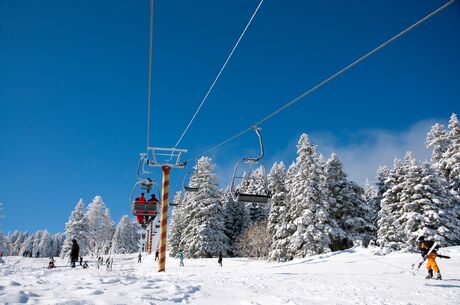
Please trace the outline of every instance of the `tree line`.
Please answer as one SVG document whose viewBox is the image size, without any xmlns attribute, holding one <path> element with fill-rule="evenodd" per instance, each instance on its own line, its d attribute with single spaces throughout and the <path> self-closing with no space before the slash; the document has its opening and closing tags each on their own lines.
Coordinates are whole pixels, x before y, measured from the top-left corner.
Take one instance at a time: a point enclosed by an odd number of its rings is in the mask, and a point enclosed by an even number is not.
<svg viewBox="0 0 460 305">
<path fill-rule="evenodd" d="M 429 236 L 444 246 L 460 245 L 460 124 L 456 115 L 452 114 L 447 128 L 437 122 L 427 134 L 426 147 L 432 149 L 431 163 L 418 161 L 412 153 L 407 152 L 403 160 L 395 159 L 393 168 L 381 167 L 377 170 L 377 184 L 371 185 L 367 184 L 363 187 L 348 179 L 338 155 L 332 154 L 327 161 L 321 156 L 307 134 L 302 134 L 297 144 L 297 157 L 287 169 L 283 162 L 275 162 L 267 176 L 268 188 L 272 195 L 268 204 L 245 202 L 235 202 L 229 189 L 220 189 L 212 160 L 205 156 L 197 161 L 194 172 L 190 178 L 190 186 L 197 188 L 197 192 L 177 192 L 174 199 L 176 206 L 172 217 L 169 239 L 170 255 L 175 256 L 180 249 L 186 256 L 192 258 L 216 256 L 220 251 L 230 256 L 236 255 L 262 257 L 279 261 L 345 249 L 359 245 L 376 245 L 387 251 L 400 250 L 411 251 L 416 249 L 416 238 L 421 235 Z M 238 187 L 243 193 L 260 194 L 265 189 L 263 168 L 245 174 Z"/>
</svg>

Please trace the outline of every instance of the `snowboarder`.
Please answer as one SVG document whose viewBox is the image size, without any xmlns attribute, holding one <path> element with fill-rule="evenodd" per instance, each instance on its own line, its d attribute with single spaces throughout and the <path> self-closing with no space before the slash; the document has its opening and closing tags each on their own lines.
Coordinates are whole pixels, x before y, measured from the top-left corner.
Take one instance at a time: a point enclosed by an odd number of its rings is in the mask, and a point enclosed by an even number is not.
<svg viewBox="0 0 460 305">
<path fill-rule="evenodd" d="M 142 258 L 142 254 L 140 253 L 139 252 L 138 259 L 138 263 L 141 263 Z"/>
<path fill-rule="evenodd" d="M 218 263 L 222 268 L 222 262 L 223 258 L 222 253 L 220 250 L 218 257 Z"/>
<path fill-rule="evenodd" d="M 155 253 L 155 261 L 159 259 L 159 250 L 157 249 Z"/>
<path fill-rule="evenodd" d="M 425 236 L 421 236 L 418 238 L 419 244 L 419 248 L 421 252 L 422 257 L 427 260 L 427 264 L 426 266 L 428 270 L 428 274 L 425 279 L 429 279 L 433 278 L 433 269 L 436 273 L 436 275 L 435 279 L 440 280 L 442 279 L 442 277 L 438 266 L 435 260 L 437 256 L 437 251 L 439 248 L 439 246 L 435 246 L 435 248 L 430 252 L 432 253 L 428 253 L 431 248 L 433 247 L 434 243 L 433 241 L 425 240 Z"/>
<path fill-rule="evenodd" d="M 184 266 L 184 261 L 183 263 L 184 257 L 184 255 L 182 250 L 179 250 L 178 255 L 178 256 L 180 260 L 180 266 Z"/>
<path fill-rule="evenodd" d="M 72 245 L 70 255 L 71 263 L 71 267 L 74 268 L 75 268 L 75 264 L 78 259 L 79 255 L 79 246 L 76 240 L 77 239 L 72 239 Z"/>
</svg>

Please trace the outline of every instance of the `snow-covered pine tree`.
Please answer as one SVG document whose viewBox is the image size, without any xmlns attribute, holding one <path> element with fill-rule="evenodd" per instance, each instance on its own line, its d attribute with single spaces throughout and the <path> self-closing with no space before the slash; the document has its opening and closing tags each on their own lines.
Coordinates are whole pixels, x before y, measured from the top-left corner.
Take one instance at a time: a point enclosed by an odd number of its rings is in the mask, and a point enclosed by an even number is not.
<svg viewBox="0 0 460 305">
<path fill-rule="evenodd" d="M 171 257 L 176 257 L 178 252 L 180 249 L 180 244 L 183 230 L 185 226 L 183 219 L 184 215 L 183 213 L 187 194 L 184 192 L 177 192 L 174 197 L 175 206 L 172 213 L 172 217 L 169 229 L 168 244 L 168 252 Z"/>
<path fill-rule="evenodd" d="M 290 186 L 290 195 L 291 201 L 289 206 L 288 217 L 293 220 L 296 230 L 294 234 L 289 238 L 288 257 L 303 257 L 330 251 L 331 237 L 340 235 L 340 229 L 328 213 L 329 207 L 327 199 L 327 190 L 324 184 L 324 176 L 323 171 L 318 159 L 318 155 L 315 146 L 311 144 L 307 134 L 302 134 L 297 145 L 298 150 L 297 152 L 296 165 L 298 170 L 295 175 Z"/>
<path fill-rule="evenodd" d="M 14 256 L 19 255 L 19 250 L 20 246 L 17 250 L 15 247 L 16 242 L 21 235 L 21 232 L 20 232 L 16 230 L 11 234 L 9 234 L 8 243 L 8 251 L 9 255 Z"/>
<path fill-rule="evenodd" d="M 432 153 L 431 160 L 434 168 L 439 171 L 439 173 L 447 179 L 448 175 L 446 172 L 446 161 L 444 155 L 450 145 L 451 141 L 449 137 L 449 133 L 442 124 L 436 123 L 427 134 L 426 143 L 427 148 L 432 148 Z"/>
<path fill-rule="evenodd" d="M 51 253 L 50 255 L 54 257 L 55 256 L 60 256 L 61 249 L 64 241 L 65 240 L 65 236 L 64 233 L 60 232 L 59 233 L 53 234 L 51 237 L 52 242 L 51 245 Z"/>
<path fill-rule="evenodd" d="M 99 230 L 102 253 L 107 254 L 108 254 L 111 248 L 112 239 L 116 228 L 115 227 L 114 221 L 112 219 L 110 215 L 110 210 L 106 207 L 104 213 L 102 216 L 101 226 L 100 230 Z"/>
<path fill-rule="evenodd" d="M 117 226 L 115 232 L 113 236 L 112 243 L 111 253 L 115 254 L 119 254 L 134 253 L 139 251 L 139 236 L 137 233 L 137 226 L 134 224 L 132 224 L 128 216 L 124 215 Z"/>
<path fill-rule="evenodd" d="M 20 234 L 14 243 L 12 247 L 13 251 L 13 253 L 17 253 L 14 255 L 22 255 L 24 254 L 22 250 L 23 245 L 25 241 L 29 236 L 30 235 L 26 232 L 20 232 Z"/>
<path fill-rule="evenodd" d="M 448 147 L 443 156 L 445 164 L 445 176 L 449 184 L 449 188 L 453 191 L 460 193 L 460 123 L 455 113 L 453 113 L 450 118 L 448 126 L 449 130 L 448 135 L 450 142 Z"/>
<path fill-rule="evenodd" d="M 86 216 L 88 224 L 88 230 L 89 250 L 92 255 L 96 257 L 104 253 L 110 243 L 112 236 L 108 231 L 113 230 L 114 225 L 109 228 L 105 228 L 103 222 L 104 214 L 106 211 L 106 207 L 101 196 L 95 196 L 91 203 L 89 205 L 85 216 Z M 106 222 L 110 222 L 110 215 L 108 220 L 106 218 Z"/>
<path fill-rule="evenodd" d="M 372 233 L 371 241 L 375 242 L 377 237 L 377 231 L 378 227 L 377 223 L 378 217 L 378 213 L 380 209 L 380 203 L 378 194 L 378 190 L 375 186 L 370 184 L 368 180 L 366 178 L 366 181 L 364 189 L 364 199 L 367 203 L 367 204 L 370 208 L 370 214 L 367 215 L 367 222 L 373 225 L 374 230 Z"/>
<path fill-rule="evenodd" d="M 457 216 L 454 208 L 453 197 L 449 192 L 447 183 L 444 178 L 440 177 L 430 164 L 426 163 L 420 165 L 412 155 L 406 155 L 406 176 L 401 193 L 400 199 L 402 207 L 402 214 L 397 221 L 402 225 L 402 229 L 406 243 L 404 248 L 414 251 L 418 251 L 418 245 L 417 238 L 422 235 L 431 237 L 442 245 L 446 246 L 457 245 L 460 240 L 460 231 L 457 225 Z"/>
<path fill-rule="evenodd" d="M 280 162 L 281 163 L 274 163 L 268 176 L 269 185 L 269 189 L 272 190 L 271 208 L 268 220 L 267 229 L 271 239 L 270 246 L 269 259 L 279 261 L 284 261 L 286 256 L 286 251 L 287 237 L 291 235 L 287 233 L 286 224 L 288 206 L 288 191 L 286 185 L 286 169 L 284 163 Z"/>
<path fill-rule="evenodd" d="M 36 253 L 39 252 L 40 253 L 40 257 L 48 257 L 52 255 L 52 241 L 51 236 L 47 230 L 43 230 L 41 234 L 40 241 L 37 247 L 36 252 Z"/>
<path fill-rule="evenodd" d="M 32 247 L 33 255 L 34 257 L 37 256 L 41 255 L 40 248 L 40 244 L 44 230 L 39 230 L 33 234 Z"/>
<path fill-rule="evenodd" d="M 261 165 L 253 171 L 249 176 L 247 182 L 247 186 L 244 187 L 244 192 L 248 194 L 254 194 L 265 195 L 269 194 L 269 190 L 267 185 L 267 179 L 266 174 L 264 169 Z M 258 222 L 267 220 L 270 209 L 270 201 L 266 204 L 262 204 L 251 202 L 246 204 L 249 212 L 250 225 Z"/>
<path fill-rule="evenodd" d="M 187 196 L 187 201 L 185 207 L 184 220 L 186 226 L 183 232 L 181 243 L 186 256 L 192 258 L 211 257 L 218 254 L 220 250 L 225 255 L 227 251 L 228 242 L 228 238 L 225 233 L 223 209 L 220 200 L 217 178 L 214 172 L 214 166 L 209 157 L 202 157 L 197 161 L 196 170 L 191 179 L 199 188 L 197 192 L 191 193 Z"/>
<path fill-rule="evenodd" d="M 226 236 L 229 238 L 228 243 L 228 253 L 231 257 L 237 254 L 237 250 L 235 246 L 235 243 L 237 239 L 247 227 L 250 223 L 249 219 L 249 215 L 244 203 L 240 202 L 234 202 L 231 191 L 228 187 L 228 189 L 224 191 L 221 200 L 223 204 L 224 221 L 225 231 Z"/>
<path fill-rule="evenodd" d="M 377 242 L 380 246 L 395 250 L 399 250 L 405 246 L 405 237 L 402 231 L 402 224 L 397 220 L 401 217 L 402 211 L 400 201 L 400 197 L 405 177 L 405 169 L 401 160 L 395 159 L 393 168 L 389 173 L 387 178 L 384 183 L 383 189 L 386 190 L 382 197 L 381 203 L 380 204 L 381 208 L 379 212 L 378 219 Z"/>
<path fill-rule="evenodd" d="M 88 232 L 89 228 L 85 215 L 84 210 L 84 204 L 81 198 L 72 212 L 66 225 L 65 233 L 66 237 L 62 246 L 61 253 L 61 257 L 69 256 L 72 244 L 72 239 L 76 239 L 80 249 L 80 255 L 83 256 L 89 254 L 88 238 L 89 234 Z"/>
<path fill-rule="evenodd" d="M 367 245 L 371 240 L 376 229 L 371 221 L 372 207 L 364 200 L 364 191 L 360 186 L 353 182 L 348 180 L 343 170 L 343 165 L 335 153 L 333 153 L 325 165 L 326 181 L 329 197 L 330 215 L 337 223 L 343 232 L 338 231 L 339 234 L 331 238 L 332 243 L 331 246 L 331 251 L 347 249 L 356 244 L 362 244 Z"/>
<path fill-rule="evenodd" d="M 28 235 L 25 239 L 21 245 L 20 252 L 22 254 L 26 253 L 27 252 L 29 254 L 34 254 L 32 253 L 33 249 L 33 243 L 34 235 Z"/>
</svg>

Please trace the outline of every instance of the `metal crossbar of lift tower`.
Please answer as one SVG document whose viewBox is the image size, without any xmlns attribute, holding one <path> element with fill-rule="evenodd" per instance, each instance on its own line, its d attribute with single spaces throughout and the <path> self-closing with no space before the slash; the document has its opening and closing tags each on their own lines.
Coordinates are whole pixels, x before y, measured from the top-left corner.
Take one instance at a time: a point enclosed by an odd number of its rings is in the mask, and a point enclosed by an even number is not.
<svg viewBox="0 0 460 305">
<path fill-rule="evenodd" d="M 187 163 L 186 161 L 182 162 L 181 157 L 188 151 L 185 149 L 169 148 L 149 147 L 147 149 L 149 156 L 148 165 L 157 167 L 168 166 L 172 168 L 184 168 Z"/>
</svg>

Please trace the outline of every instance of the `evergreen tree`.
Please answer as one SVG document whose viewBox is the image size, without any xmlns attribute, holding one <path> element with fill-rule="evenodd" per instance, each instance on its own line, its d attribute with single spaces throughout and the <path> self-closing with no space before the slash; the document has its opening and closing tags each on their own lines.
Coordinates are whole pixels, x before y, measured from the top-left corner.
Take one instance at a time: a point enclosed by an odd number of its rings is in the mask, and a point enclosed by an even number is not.
<svg viewBox="0 0 460 305">
<path fill-rule="evenodd" d="M 330 215 L 337 223 L 342 230 L 332 242 L 331 248 L 333 251 L 346 249 L 357 243 L 367 245 L 371 240 L 376 229 L 370 220 L 371 218 L 372 208 L 367 203 L 364 198 L 364 191 L 360 186 L 353 182 L 348 180 L 343 170 L 343 166 L 336 154 L 332 154 L 330 159 L 325 163 L 326 183 L 328 189 L 330 209 Z"/>
<path fill-rule="evenodd" d="M 367 203 L 370 209 L 370 213 L 367 215 L 366 219 L 367 223 L 370 223 L 373 227 L 373 231 L 371 235 L 371 240 L 376 241 L 377 235 L 377 230 L 378 228 L 377 223 L 378 217 L 378 213 L 380 209 L 380 203 L 378 193 L 378 189 L 372 185 L 366 180 L 366 183 L 364 189 L 364 199 Z"/>
<path fill-rule="evenodd" d="M 97 257 L 101 254 L 104 254 L 104 252 L 110 244 L 110 240 L 113 236 L 106 231 L 113 229 L 114 224 L 112 224 L 111 228 L 105 228 L 103 222 L 104 214 L 106 211 L 106 207 L 101 196 L 96 196 L 89 205 L 86 213 L 86 217 L 88 226 L 88 231 L 89 249 L 90 253 Z M 111 222 L 110 217 L 104 221 Z"/>
<path fill-rule="evenodd" d="M 399 250 L 405 246 L 405 237 L 401 229 L 402 225 L 399 220 L 402 213 L 400 201 L 400 198 L 403 187 L 403 183 L 405 178 L 405 169 L 402 163 L 399 159 L 395 159 L 394 165 L 393 169 L 389 172 L 388 176 L 384 183 L 383 189 L 386 189 L 385 193 L 382 195 L 381 206 L 378 217 L 377 243 L 381 246 L 387 247 L 393 250 Z"/>
<path fill-rule="evenodd" d="M 47 230 L 43 230 L 41 234 L 40 233 L 41 236 L 40 241 L 36 250 L 36 254 L 38 250 L 39 254 L 40 252 L 40 257 L 48 257 L 52 255 L 52 241 L 51 236 Z"/>
<path fill-rule="evenodd" d="M 220 200 L 220 196 L 217 184 L 217 178 L 214 172 L 214 166 L 209 157 L 203 157 L 198 160 L 195 173 L 192 175 L 191 179 L 199 188 L 197 192 L 191 193 L 187 196 L 187 201 L 185 207 L 184 221 L 186 225 L 181 241 L 186 256 L 194 258 L 207 257 L 212 257 L 221 251 L 225 254 L 228 246 L 228 238 L 225 233 L 223 209 Z"/>
<path fill-rule="evenodd" d="M 401 198 L 402 214 L 398 220 L 401 224 L 406 243 L 406 248 L 417 252 L 418 248 L 417 238 L 421 235 L 429 236 L 443 245 L 457 245 L 460 240 L 460 231 L 457 224 L 458 221 L 456 212 L 453 205 L 453 196 L 449 193 L 447 182 L 437 174 L 435 170 L 427 162 L 421 165 L 410 155 L 407 161 L 407 171 L 406 176 L 401 193 Z"/>
<path fill-rule="evenodd" d="M 110 215 L 110 210 L 106 207 L 104 213 L 102 216 L 101 226 L 99 232 L 100 249 L 102 249 L 102 253 L 107 254 L 108 254 L 111 248 L 112 239 L 116 228 L 115 227 L 114 221 L 112 219 Z"/>
<path fill-rule="evenodd" d="M 288 249 L 288 257 L 303 257 L 330 251 L 331 238 L 340 235 L 340 230 L 334 220 L 330 219 L 328 211 L 329 207 L 326 196 L 327 190 L 324 185 L 324 178 L 321 166 L 319 162 L 315 146 L 311 144 L 307 135 L 303 134 L 300 138 L 297 147 L 298 148 L 296 162 L 297 171 L 290 186 L 290 195 L 291 201 L 288 214 L 293 223 L 297 227 L 295 233 L 290 237 Z"/>
<path fill-rule="evenodd" d="M 427 134 L 426 143 L 427 148 L 432 148 L 432 155 L 431 160 L 434 167 L 442 175 L 446 178 L 448 178 L 446 171 L 446 162 L 444 155 L 450 146 L 451 140 L 448 132 L 442 124 L 437 123 L 433 125 L 429 133 Z"/>
<path fill-rule="evenodd" d="M 72 244 L 72 239 L 76 239 L 79 245 L 80 249 L 80 255 L 83 256 L 89 254 L 89 247 L 88 232 L 89 228 L 87 220 L 84 213 L 84 204 L 81 198 L 72 212 L 66 225 L 65 233 L 66 237 L 62 246 L 61 253 L 61 257 L 69 256 Z"/>
<path fill-rule="evenodd" d="M 448 128 L 449 126 L 449 132 L 448 134 L 450 142 L 448 147 L 443 156 L 445 164 L 445 176 L 449 184 L 450 189 L 456 192 L 460 192 L 460 123 L 455 113 L 450 116 Z"/>
<path fill-rule="evenodd" d="M 168 240 L 168 252 L 171 257 L 176 257 L 180 249 L 181 245 L 180 243 L 184 227 L 185 227 L 183 209 L 185 202 L 187 194 L 182 192 L 177 192 L 174 197 L 175 209 L 174 207 L 170 226 L 170 230 Z"/>
<path fill-rule="evenodd" d="M 293 232 L 288 233 L 286 229 L 287 224 L 288 198 L 288 190 L 286 184 L 287 175 L 284 163 L 280 162 L 273 165 L 268 177 L 269 183 L 269 187 L 273 192 L 271 200 L 271 208 L 268 220 L 267 229 L 271 239 L 269 257 L 271 260 L 282 261 L 286 260 L 287 237 L 291 235 Z"/>
<path fill-rule="evenodd" d="M 139 236 L 137 233 L 137 225 L 131 223 L 128 216 L 124 215 L 117 226 L 114 235 L 113 234 L 111 253 L 115 254 L 119 254 L 134 253 L 139 251 Z"/>
<path fill-rule="evenodd" d="M 232 256 L 236 255 L 237 251 L 235 243 L 237 239 L 248 226 L 250 222 L 249 219 L 249 215 L 244 203 L 234 201 L 231 190 L 227 189 L 223 194 L 221 200 L 223 204 L 224 222 L 225 229 L 225 233 L 228 238 L 228 254 Z"/>
</svg>

